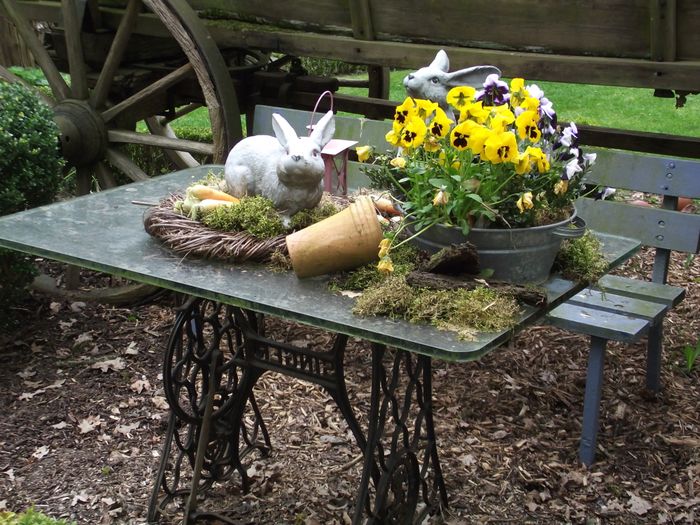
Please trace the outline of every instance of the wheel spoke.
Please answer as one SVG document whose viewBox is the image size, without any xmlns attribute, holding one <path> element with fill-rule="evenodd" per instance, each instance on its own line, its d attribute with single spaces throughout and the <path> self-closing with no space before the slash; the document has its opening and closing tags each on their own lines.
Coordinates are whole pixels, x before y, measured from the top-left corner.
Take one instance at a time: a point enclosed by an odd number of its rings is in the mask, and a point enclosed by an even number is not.
<svg viewBox="0 0 700 525">
<path fill-rule="evenodd" d="M 87 99 L 88 93 L 87 78 L 81 40 L 81 18 L 78 13 L 76 0 L 61 0 L 64 29 L 71 81 L 71 90 L 74 98 L 82 100 Z"/>
<path fill-rule="evenodd" d="M 87 166 L 80 166 L 76 167 L 76 171 L 77 191 L 79 195 L 86 195 L 90 193 L 92 189 L 92 185 L 94 174 L 93 170 L 93 166 L 85 165 Z"/>
<path fill-rule="evenodd" d="M 103 112 L 102 116 L 105 122 L 108 122 L 127 109 L 141 102 L 160 91 L 165 90 L 193 73 L 192 64 L 188 63 L 173 71 L 152 84 Z"/>
<path fill-rule="evenodd" d="M 141 181 L 149 179 L 148 175 L 140 168 L 127 156 L 121 152 L 113 148 L 108 148 L 106 154 L 107 161 L 122 172 L 133 181 Z"/>
<path fill-rule="evenodd" d="M 44 73 L 55 97 L 59 101 L 66 99 L 70 94 L 70 90 L 53 61 L 35 33 L 29 22 L 18 10 L 13 0 L 0 0 L 9 18 L 13 21 L 18 32 L 22 38 L 24 43 L 28 47 L 37 63 Z"/>
<path fill-rule="evenodd" d="M 189 153 L 182 151 L 177 151 L 168 149 L 164 149 L 164 153 L 169 160 L 179 169 L 184 169 L 200 165 L 200 162 Z M 177 138 L 177 136 L 165 118 L 153 116 L 145 119 L 149 131 L 153 134 L 173 138 Z M 191 103 L 188 107 L 197 105 Z M 212 156 L 213 154 L 213 143 L 212 146 Z M 187 111 L 183 114 L 186 114 L 190 111 Z"/>
<path fill-rule="evenodd" d="M 124 130 L 108 130 L 108 141 L 113 142 L 140 144 L 154 146 L 161 148 L 200 154 L 206 154 L 211 155 L 214 149 L 213 145 L 205 143 L 173 137 L 164 136 L 147 133 L 142 133 Z"/>
<path fill-rule="evenodd" d="M 167 124 L 192 112 L 203 106 L 199 103 L 191 103 L 187 105 L 177 109 L 173 114 L 163 118 L 159 119 L 159 124 L 163 125 Z"/>
<path fill-rule="evenodd" d="M 11 83 L 20 83 L 28 89 L 32 91 L 46 104 L 51 107 L 55 106 L 56 102 L 55 100 L 33 86 L 4 67 L 0 65 L 0 78 L 5 80 Z"/>
<path fill-rule="evenodd" d="M 117 186 L 117 183 L 112 172 L 102 161 L 96 163 L 96 175 L 101 188 L 106 189 L 112 188 Z"/>
<path fill-rule="evenodd" d="M 102 107 L 106 99 L 116 72 L 125 51 L 141 4 L 140 0 L 130 0 L 125 13 L 122 18 L 104 64 L 91 98 L 91 103 L 92 107 L 97 108 Z"/>
</svg>

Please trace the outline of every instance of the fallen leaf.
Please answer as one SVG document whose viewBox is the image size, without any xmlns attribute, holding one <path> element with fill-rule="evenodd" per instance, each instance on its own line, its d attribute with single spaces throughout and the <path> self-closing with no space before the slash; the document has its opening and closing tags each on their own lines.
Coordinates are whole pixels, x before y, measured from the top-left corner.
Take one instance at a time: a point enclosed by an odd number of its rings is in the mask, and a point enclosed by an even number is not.
<svg viewBox="0 0 700 525">
<path fill-rule="evenodd" d="M 40 389 L 34 392 L 30 393 L 31 392 L 26 392 L 21 394 L 18 399 L 21 401 L 29 400 L 33 398 L 35 396 L 46 392 L 44 391 L 46 390 Z"/>
<path fill-rule="evenodd" d="M 133 382 L 130 386 L 131 390 L 137 393 L 142 393 L 140 392 L 151 390 L 151 385 L 147 379 L 140 379 Z"/>
<path fill-rule="evenodd" d="M 130 342 L 125 351 L 125 354 L 130 355 L 137 355 L 138 353 L 138 349 L 136 344 L 137 343 L 133 341 L 131 342 Z"/>
<path fill-rule="evenodd" d="M 45 445 L 44 446 L 38 447 L 36 448 L 32 454 L 32 458 L 33 457 L 37 459 L 40 459 L 48 455 L 49 451 L 49 447 Z"/>
<path fill-rule="evenodd" d="M 355 298 L 360 296 L 363 294 L 360 292 L 351 291 L 347 290 L 343 290 L 345 291 L 340 291 L 340 294 L 347 297 L 351 298 Z"/>
<path fill-rule="evenodd" d="M 11 468 L 4 472 L 5 475 L 7 475 L 10 482 L 15 482 L 14 469 Z"/>
<path fill-rule="evenodd" d="M 35 376 L 37 372 L 33 370 L 29 369 L 26 369 L 22 371 L 17 373 L 18 376 L 23 379 L 28 379 L 31 377 Z"/>
<path fill-rule="evenodd" d="M 93 341 L 93 337 L 91 332 L 86 332 L 81 334 L 74 340 L 73 345 L 73 349 L 79 349 L 85 347 Z"/>
<path fill-rule="evenodd" d="M 51 302 L 49 306 L 50 309 L 54 314 L 59 312 L 61 309 L 61 303 L 57 302 Z"/>
<path fill-rule="evenodd" d="M 100 416 L 91 416 L 79 421 L 78 426 L 81 434 L 85 434 L 93 431 L 103 423 L 103 421 Z"/>
<path fill-rule="evenodd" d="M 64 421 L 58 423 L 50 426 L 52 428 L 60 430 L 65 428 L 68 427 L 68 423 Z"/>
<path fill-rule="evenodd" d="M 85 503 L 89 500 L 89 496 L 87 494 L 85 490 L 84 490 L 77 494 L 72 498 L 71 506 L 75 506 L 78 503 Z"/>
<path fill-rule="evenodd" d="M 131 438 L 130 433 L 134 430 L 135 430 L 139 427 L 140 423 L 141 422 L 135 422 L 135 423 L 124 425 L 118 425 L 116 428 L 116 432 L 117 432 L 124 435 Z"/>
<path fill-rule="evenodd" d="M 164 410 L 168 410 L 169 406 L 167 400 L 164 396 L 155 396 L 151 398 L 151 400 L 153 404 L 157 409 Z"/>
<path fill-rule="evenodd" d="M 77 321 L 76 319 L 71 319 L 68 321 L 59 321 L 59 325 L 62 330 L 66 330 L 72 327 Z"/>
<path fill-rule="evenodd" d="M 54 389 L 62 387 L 66 380 L 64 379 L 58 379 L 51 384 L 43 388 L 48 389 Z"/>
<path fill-rule="evenodd" d="M 125 362 L 122 358 L 118 357 L 116 358 L 95 363 L 90 367 L 94 369 L 99 369 L 103 372 L 107 372 L 110 370 L 116 371 L 123 370 L 126 366 Z"/>
<path fill-rule="evenodd" d="M 630 498 L 627 503 L 630 511 L 640 516 L 645 515 L 650 509 L 651 511 L 652 505 L 648 501 L 628 491 Z"/>
<path fill-rule="evenodd" d="M 86 303 L 81 301 L 77 301 L 72 303 L 71 302 L 70 308 L 73 312 L 78 313 L 82 311 L 86 306 Z"/>
</svg>

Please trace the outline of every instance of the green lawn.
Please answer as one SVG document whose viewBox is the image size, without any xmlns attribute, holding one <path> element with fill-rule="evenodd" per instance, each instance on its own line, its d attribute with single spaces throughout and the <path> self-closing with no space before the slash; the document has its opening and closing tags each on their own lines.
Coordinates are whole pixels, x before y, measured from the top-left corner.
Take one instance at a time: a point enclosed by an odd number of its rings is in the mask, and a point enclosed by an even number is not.
<svg viewBox="0 0 700 525">
<path fill-rule="evenodd" d="M 689 96 L 685 107 L 676 109 L 674 99 L 660 98 L 654 97 L 651 89 L 630 88 L 545 82 L 535 82 L 544 90 L 547 97 L 553 102 L 560 121 L 573 121 L 577 123 L 623 129 L 700 137 L 700 95 Z M 408 71 L 393 71 L 391 75 L 391 99 L 401 101 L 406 97 L 401 81 Z M 343 88 L 340 92 L 361 96 L 367 96 L 367 90 L 359 88 Z"/>
</svg>

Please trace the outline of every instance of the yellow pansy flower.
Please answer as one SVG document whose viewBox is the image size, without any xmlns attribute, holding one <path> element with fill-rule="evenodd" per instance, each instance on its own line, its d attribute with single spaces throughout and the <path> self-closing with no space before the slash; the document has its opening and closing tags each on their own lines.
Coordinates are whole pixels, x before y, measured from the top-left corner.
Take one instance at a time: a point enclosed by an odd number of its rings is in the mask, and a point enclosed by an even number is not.
<svg viewBox="0 0 700 525">
<path fill-rule="evenodd" d="M 427 127 L 424 121 L 415 115 L 406 121 L 406 124 L 402 130 L 400 136 L 400 145 L 405 148 L 410 149 L 419 147 L 423 142 L 427 133 Z"/>
<path fill-rule="evenodd" d="M 468 146 L 471 152 L 475 155 L 482 155 L 484 152 L 484 146 L 486 141 L 490 136 L 493 132 L 484 126 L 476 125 L 472 130 L 468 140 Z"/>
<path fill-rule="evenodd" d="M 384 256 L 379 262 L 377 266 L 378 271 L 383 274 L 388 274 L 394 272 L 393 262 L 389 256 Z"/>
<path fill-rule="evenodd" d="M 385 136 L 385 140 L 390 144 L 394 146 L 399 146 L 401 138 L 401 130 L 392 128 Z"/>
<path fill-rule="evenodd" d="M 519 137 L 522 139 L 528 139 L 530 142 L 535 143 L 539 141 L 541 137 L 541 132 L 538 127 L 538 122 L 539 116 L 536 110 L 527 110 L 520 114 L 515 121 Z"/>
<path fill-rule="evenodd" d="M 391 159 L 390 164 L 392 166 L 401 169 L 405 167 L 407 162 L 405 158 L 405 157 L 398 156 Z"/>
<path fill-rule="evenodd" d="M 380 240 L 378 257 L 381 259 L 387 256 L 388 255 L 391 244 L 391 240 L 387 238 L 383 238 L 381 242 Z"/>
<path fill-rule="evenodd" d="M 533 209 L 533 204 L 532 199 L 533 197 L 532 192 L 523 193 L 516 203 L 517 206 L 521 214 L 527 209 Z"/>
<path fill-rule="evenodd" d="M 441 145 L 437 137 L 431 134 L 427 134 L 422 146 L 426 152 L 436 152 L 441 150 Z"/>
<path fill-rule="evenodd" d="M 511 80 L 510 85 L 510 89 L 511 93 L 518 93 L 524 89 L 525 82 L 523 78 L 516 77 Z"/>
<path fill-rule="evenodd" d="M 526 151 L 533 159 L 535 161 L 539 173 L 545 173 L 550 170 L 550 165 L 549 160 L 546 154 L 538 147 L 527 147 Z"/>
<path fill-rule="evenodd" d="M 436 206 L 442 206 L 446 205 L 449 201 L 450 196 L 448 192 L 443 190 L 439 190 L 434 197 L 433 201 L 433 205 Z"/>
<path fill-rule="evenodd" d="M 484 107 L 482 101 L 478 101 L 468 106 L 465 111 L 465 118 L 469 118 L 480 124 L 485 123 L 491 113 L 490 107 Z"/>
<path fill-rule="evenodd" d="M 470 120 L 466 120 L 453 128 L 450 134 L 450 144 L 459 150 L 465 150 L 468 146 L 468 140 L 472 130 L 479 125 Z"/>
<path fill-rule="evenodd" d="M 513 132 L 494 132 L 489 135 L 484 144 L 484 155 L 486 159 L 495 164 L 506 162 L 517 162 L 519 155 L 516 138 Z"/>
<path fill-rule="evenodd" d="M 451 125 L 455 122 L 452 119 L 448 118 L 445 112 L 440 108 L 436 106 L 435 112 L 435 116 L 429 125 L 429 129 L 430 133 L 436 137 L 443 138 L 449 133 Z"/>
<path fill-rule="evenodd" d="M 534 97 L 526 96 L 522 102 L 521 101 L 520 106 L 526 110 L 531 110 L 538 111 L 540 104 L 540 100 Z"/>
<path fill-rule="evenodd" d="M 508 111 L 497 111 L 495 115 L 491 117 L 490 124 L 491 129 L 495 132 L 502 132 L 506 131 L 509 125 L 515 121 L 515 117 L 512 112 Z"/>
<path fill-rule="evenodd" d="M 439 107 L 438 103 L 427 100 L 419 99 L 415 99 L 416 115 L 425 121 L 427 121 L 429 118 Z"/>
<path fill-rule="evenodd" d="M 360 146 L 356 147 L 356 151 L 359 162 L 365 162 L 370 156 L 373 150 L 373 147 L 369 145 Z"/>
<path fill-rule="evenodd" d="M 568 180 L 562 179 L 561 178 L 554 186 L 554 193 L 557 195 L 562 195 L 567 192 L 568 188 Z"/>
<path fill-rule="evenodd" d="M 476 89 L 470 86 L 458 86 L 449 90 L 446 96 L 446 101 L 451 105 L 461 111 L 471 102 L 476 92 Z"/>
<path fill-rule="evenodd" d="M 403 103 L 396 107 L 394 117 L 394 123 L 400 125 L 398 126 L 403 127 L 408 120 L 413 116 L 415 116 L 417 110 L 416 105 L 414 101 L 411 97 L 407 97 L 403 102 Z"/>
<path fill-rule="evenodd" d="M 515 170 L 518 175 L 523 175 L 527 173 L 531 170 L 532 166 L 534 160 L 533 159 L 527 150 L 519 154 L 518 160 L 515 164 Z"/>
</svg>

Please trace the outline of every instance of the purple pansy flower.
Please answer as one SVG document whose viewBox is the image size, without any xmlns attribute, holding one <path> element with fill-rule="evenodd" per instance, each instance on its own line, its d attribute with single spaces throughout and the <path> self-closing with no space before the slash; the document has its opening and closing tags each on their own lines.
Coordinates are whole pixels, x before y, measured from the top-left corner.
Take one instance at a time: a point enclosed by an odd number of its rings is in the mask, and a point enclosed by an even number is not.
<svg viewBox="0 0 700 525">
<path fill-rule="evenodd" d="M 505 82 L 500 80 L 498 74 L 491 74 L 487 76 L 483 85 L 483 89 L 476 92 L 475 97 L 475 101 L 482 101 L 484 106 L 490 105 L 497 106 L 505 104 L 510 100 L 510 96 L 508 84 Z"/>
</svg>

